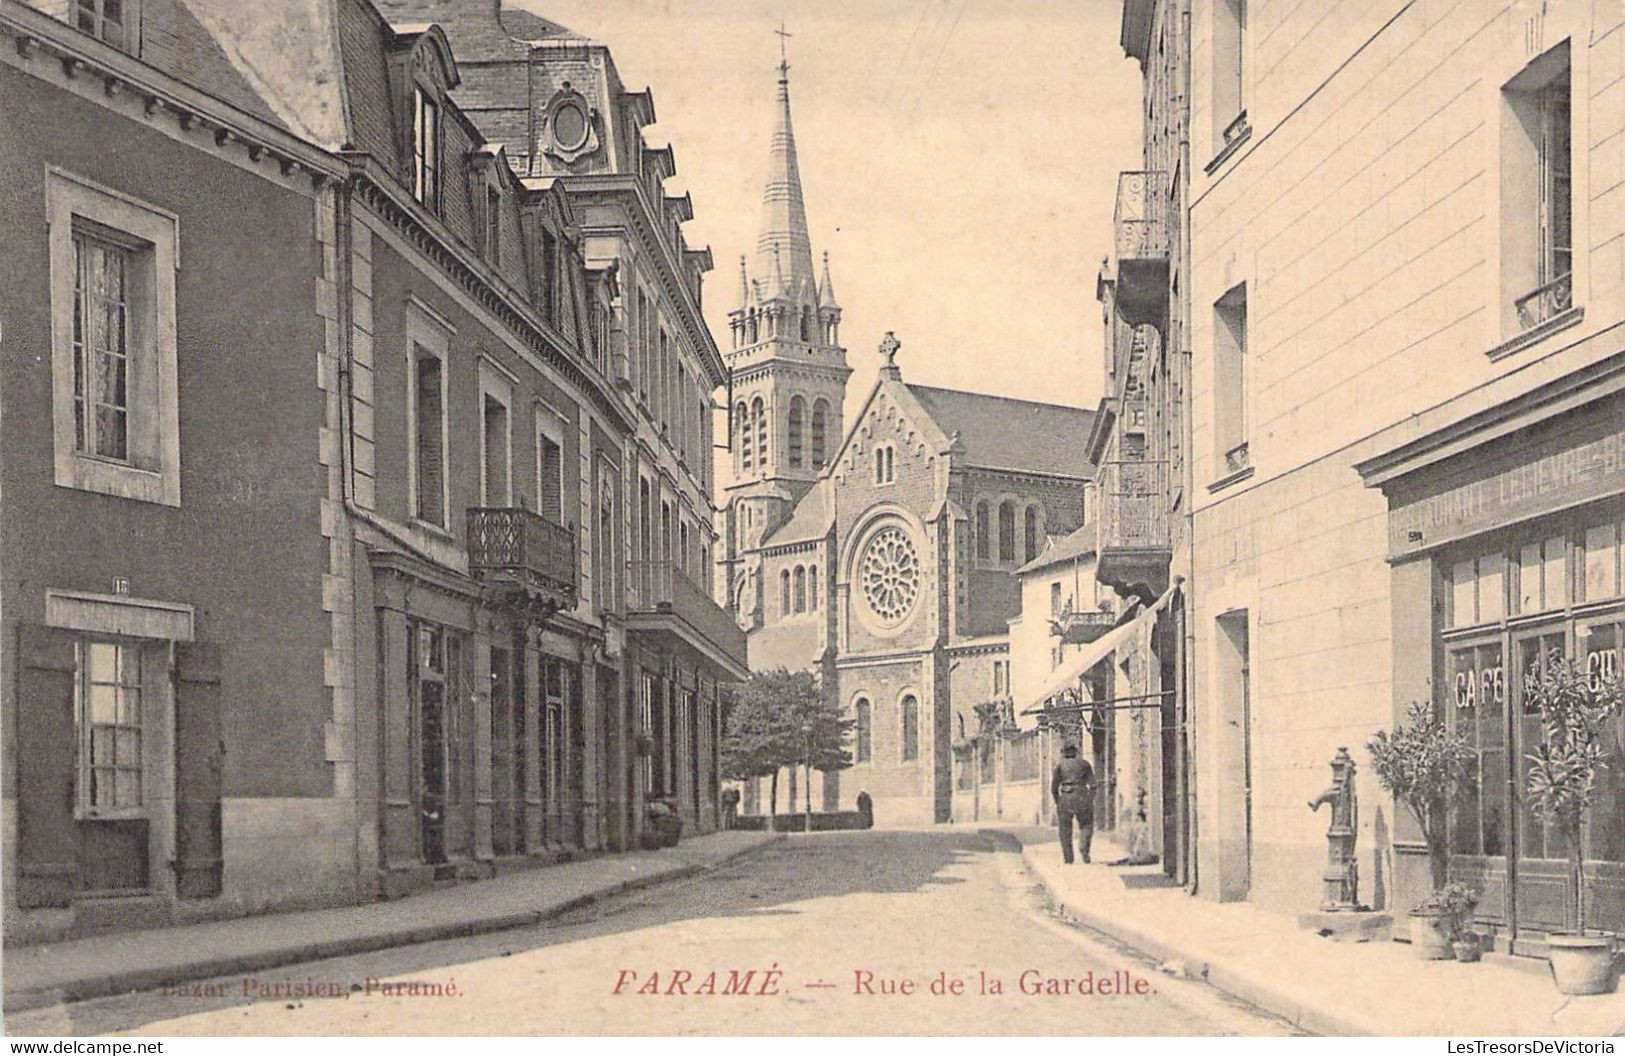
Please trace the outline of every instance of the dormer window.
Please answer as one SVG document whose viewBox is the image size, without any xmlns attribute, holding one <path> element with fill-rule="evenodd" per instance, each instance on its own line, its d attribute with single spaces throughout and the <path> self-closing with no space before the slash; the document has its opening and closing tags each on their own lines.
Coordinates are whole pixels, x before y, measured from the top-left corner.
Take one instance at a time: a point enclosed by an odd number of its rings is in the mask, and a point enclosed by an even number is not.
<svg viewBox="0 0 1625 1056">
<path fill-rule="evenodd" d="M 542 152 L 570 165 L 581 157 L 596 151 L 599 145 L 595 124 L 596 113 L 582 94 L 567 82 L 549 99 L 541 126 L 540 146 Z"/>
<path fill-rule="evenodd" d="M 483 248 L 486 259 L 494 266 L 500 266 L 501 260 L 501 193 L 495 186 L 487 186 L 485 192 Z"/>
<path fill-rule="evenodd" d="M 413 192 L 415 199 L 437 213 L 439 208 L 441 166 L 440 161 L 440 104 L 420 86 L 413 87 L 412 136 Z"/>
<path fill-rule="evenodd" d="M 136 40 L 134 29 L 138 21 L 132 0 L 72 0 L 72 19 L 76 28 L 114 47 L 134 53 Z"/>
<path fill-rule="evenodd" d="M 552 130 L 555 143 L 565 151 L 577 151 L 585 144 L 589 129 L 586 111 L 580 99 L 576 97 L 563 100 L 554 112 L 552 120 Z"/>
</svg>

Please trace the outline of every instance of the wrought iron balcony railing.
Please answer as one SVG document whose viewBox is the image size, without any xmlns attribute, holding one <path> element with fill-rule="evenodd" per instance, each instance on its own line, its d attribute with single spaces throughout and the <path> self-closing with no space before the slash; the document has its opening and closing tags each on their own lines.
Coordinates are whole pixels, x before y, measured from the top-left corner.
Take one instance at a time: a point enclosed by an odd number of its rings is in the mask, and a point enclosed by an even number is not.
<svg viewBox="0 0 1625 1056">
<path fill-rule="evenodd" d="M 669 614 L 678 618 L 711 645 L 743 664 L 746 653 L 745 633 L 730 614 L 715 601 L 712 596 L 671 561 L 636 561 L 628 563 L 628 582 L 632 596 L 628 608 L 629 616 L 641 613 Z"/>
<path fill-rule="evenodd" d="M 1109 607 L 1098 609 L 1072 609 L 1070 605 L 1059 613 L 1050 622 L 1051 635 L 1060 638 L 1064 644 L 1085 644 L 1095 641 L 1115 625 L 1117 614 Z"/>
<path fill-rule="evenodd" d="M 1539 325 L 1573 307 L 1573 277 L 1570 271 L 1514 301 L 1520 325 L 1526 330 Z"/>
<path fill-rule="evenodd" d="M 528 594 L 553 597 L 561 608 L 574 607 L 578 589 L 577 550 L 574 530 L 527 509 L 506 507 L 480 507 L 467 510 L 467 543 L 471 573 L 484 579 L 510 584 Z"/>
<path fill-rule="evenodd" d="M 1104 462 L 1097 476 L 1100 510 L 1100 545 L 1102 552 L 1111 549 L 1159 550 L 1170 548 L 1170 497 L 1167 462 L 1121 460 Z"/>
<path fill-rule="evenodd" d="M 1115 214 L 1115 248 L 1119 268 L 1126 261 L 1153 259 L 1166 262 L 1169 251 L 1167 220 L 1167 187 L 1162 172 L 1141 170 L 1119 173 Z"/>
</svg>

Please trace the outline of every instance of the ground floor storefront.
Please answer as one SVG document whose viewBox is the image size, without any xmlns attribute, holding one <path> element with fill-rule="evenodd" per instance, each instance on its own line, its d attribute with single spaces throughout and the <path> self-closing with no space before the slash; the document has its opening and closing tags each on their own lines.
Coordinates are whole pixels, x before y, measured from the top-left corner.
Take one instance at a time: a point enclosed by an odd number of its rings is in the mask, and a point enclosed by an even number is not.
<svg viewBox="0 0 1625 1056">
<path fill-rule="evenodd" d="M 1425 437 L 1361 467 L 1388 498 L 1395 634 L 1394 705 L 1428 699 L 1477 754 L 1471 781 L 1453 803 L 1449 820 L 1449 874 L 1479 891 L 1478 922 L 1502 944 L 1520 952 L 1543 953 L 1545 935 L 1574 920 L 1567 841 L 1534 812 L 1527 792 L 1530 757 L 1541 741 L 1540 715 L 1532 702 L 1532 682 L 1558 664 L 1575 664 L 1593 684 L 1622 670 L 1625 641 L 1625 394 L 1602 381 L 1589 385 L 1570 378 L 1562 395 L 1540 390 L 1444 437 Z M 1625 715 L 1615 714 L 1604 734 L 1605 766 L 1599 771 L 1583 841 L 1586 922 L 1592 927 L 1625 933 Z M 1396 905 L 1407 906 L 1427 892 L 1426 848 L 1402 831 L 1396 839 Z"/>
</svg>

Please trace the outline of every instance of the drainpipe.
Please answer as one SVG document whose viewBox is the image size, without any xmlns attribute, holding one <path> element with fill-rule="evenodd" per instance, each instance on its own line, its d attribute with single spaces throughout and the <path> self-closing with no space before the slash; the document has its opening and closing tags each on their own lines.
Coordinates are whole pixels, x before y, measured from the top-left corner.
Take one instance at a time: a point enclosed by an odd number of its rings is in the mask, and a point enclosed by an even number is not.
<svg viewBox="0 0 1625 1056">
<path fill-rule="evenodd" d="M 1191 167 L 1190 133 L 1191 27 L 1190 0 L 1180 0 L 1179 97 L 1179 150 L 1181 178 L 1177 202 L 1180 228 L 1180 331 L 1177 352 L 1179 367 L 1181 411 L 1182 487 L 1185 498 L 1185 544 L 1182 556 L 1185 574 L 1176 632 L 1180 637 L 1177 679 L 1179 697 L 1175 704 L 1178 721 L 1184 732 L 1186 757 L 1184 808 L 1187 817 L 1186 890 L 1193 894 L 1199 890 L 1197 771 L 1197 739 L 1191 717 L 1195 669 L 1189 661 L 1195 646 L 1194 602 L 1197 584 L 1194 574 L 1194 517 L 1191 511 L 1195 485 L 1192 451 L 1193 434 L 1190 398 L 1192 367 L 1189 300 L 1192 256 L 1188 201 Z"/>
</svg>

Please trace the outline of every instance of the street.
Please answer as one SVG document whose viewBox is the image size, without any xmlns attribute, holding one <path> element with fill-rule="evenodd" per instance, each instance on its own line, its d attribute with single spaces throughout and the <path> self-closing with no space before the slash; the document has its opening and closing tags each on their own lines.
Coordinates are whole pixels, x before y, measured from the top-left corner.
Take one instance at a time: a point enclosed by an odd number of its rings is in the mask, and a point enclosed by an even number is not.
<svg viewBox="0 0 1625 1056">
<path fill-rule="evenodd" d="M 818 834 L 791 838 L 715 872 L 613 898 L 536 927 L 316 962 L 23 1013 L 7 1019 L 13 1034 L 274 1035 L 392 1034 L 897 1035 L 1284 1035 L 1290 1028 L 1207 987 L 1159 972 L 1156 966 L 1055 919 L 1013 853 L 965 829 Z"/>
</svg>

